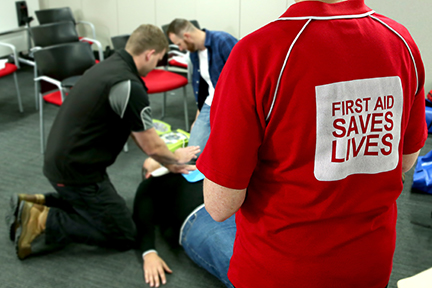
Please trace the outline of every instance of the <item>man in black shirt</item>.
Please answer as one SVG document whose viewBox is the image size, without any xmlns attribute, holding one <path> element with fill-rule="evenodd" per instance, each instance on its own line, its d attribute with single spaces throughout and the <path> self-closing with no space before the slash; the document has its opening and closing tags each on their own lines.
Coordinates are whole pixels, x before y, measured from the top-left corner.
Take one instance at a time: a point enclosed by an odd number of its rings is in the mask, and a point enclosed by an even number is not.
<svg viewBox="0 0 432 288">
<path fill-rule="evenodd" d="M 125 49 L 89 69 L 75 85 L 61 107 L 51 129 L 48 139 L 44 162 L 44 173 L 57 192 L 44 195 L 14 195 L 11 200 L 11 213 L 9 217 L 10 237 L 14 239 L 18 257 L 24 259 L 33 254 L 63 246 L 71 242 L 110 247 L 122 250 L 131 248 L 135 246 L 136 229 L 123 198 L 118 195 L 106 172 L 106 168 L 114 162 L 130 134 L 139 147 L 149 156 L 162 163 L 172 172 L 187 173 L 196 167 L 184 164 L 196 157 L 200 147 L 189 147 L 170 152 L 153 127 L 147 89 L 140 76 L 144 76 L 153 69 L 165 53 L 168 45 L 165 35 L 160 29 L 152 25 L 141 25 L 132 33 Z"/>
</svg>

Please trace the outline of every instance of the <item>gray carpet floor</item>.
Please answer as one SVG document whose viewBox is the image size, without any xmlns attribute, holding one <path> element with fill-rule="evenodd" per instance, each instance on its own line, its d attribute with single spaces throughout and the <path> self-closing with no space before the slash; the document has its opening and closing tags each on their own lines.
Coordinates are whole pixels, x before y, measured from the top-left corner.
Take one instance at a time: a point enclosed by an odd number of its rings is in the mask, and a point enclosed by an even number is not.
<svg viewBox="0 0 432 288">
<path fill-rule="evenodd" d="M 64 288 L 89 287 L 149 287 L 144 282 L 140 257 L 136 251 L 119 252 L 90 246 L 73 244 L 60 251 L 46 255 L 27 259 L 23 261 L 17 259 L 13 243 L 9 240 L 4 220 L 0 220 L 0 287 L 60 287 Z M 18 75 L 25 113 L 19 113 L 12 76 L 0 78 L 0 211 L 6 211 L 10 196 L 14 193 L 40 193 L 52 191 L 50 185 L 41 172 L 43 157 L 40 152 L 39 139 L 39 117 L 35 105 L 32 76 L 32 68 L 23 66 Z M 415 274 L 432 267 L 432 229 L 411 223 L 416 222 L 431 226 L 432 195 L 411 193 L 413 169 L 407 175 L 404 189 L 398 201 L 399 215 L 397 226 L 397 246 L 394 258 L 394 266 L 389 287 L 395 288 L 398 280 Z M 157 241 L 158 251 L 174 272 L 168 276 L 168 283 L 163 287 L 202 287 L 224 287 L 217 279 L 193 263 L 181 249 L 171 249 L 160 236 Z M 110 167 L 108 172 L 119 193 L 126 199 L 127 204 L 131 208 L 135 190 L 141 179 L 141 165 L 146 157 L 130 139 L 129 144 L 129 152 L 120 154 L 115 164 Z M 182 94 L 180 90 L 168 96 L 166 116 L 163 120 L 171 124 L 173 129 L 184 128 Z M 153 117 L 159 120 L 161 111 L 161 94 L 150 95 Z M 45 104 L 45 120 L 47 132 L 59 108 Z M 196 110 L 191 88 L 188 88 L 190 122 L 194 118 Z M 429 137 L 422 155 L 432 149 L 432 141 Z"/>
</svg>

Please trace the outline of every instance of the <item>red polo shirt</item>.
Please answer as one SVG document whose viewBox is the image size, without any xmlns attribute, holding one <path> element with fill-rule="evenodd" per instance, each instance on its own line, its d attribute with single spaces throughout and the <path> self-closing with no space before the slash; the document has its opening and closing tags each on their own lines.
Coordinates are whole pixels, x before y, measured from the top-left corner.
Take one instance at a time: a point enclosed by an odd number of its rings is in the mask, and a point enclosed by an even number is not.
<svg viewBox="0 0 432 288">
<path fill-rule="evenodd" d="M 317 1 L 306 1 L 294 4 L 278 19 L 242 39 L 234 48 L 218 81 L 211 113 L 211 136 L 198 162 L 198 168 L 206 177 L 220 185 L 236 189 L 248 188 L 246 200 L 236 215 L 238 229 L 228 277 L 236 287 L 319 287 L 382 288 L 386 286 L 390 276 L 396 236 L 395 226 L 397 214 L 396 201 L 402 190 L 401 173 L 402 155 L 416 152 L 423 146 L 427 136 L 424 111 L 424 70 L 419 51 L 407 30 L 395 21 L 375 13 L 360 0 L 352 0 L 328 5 Z"/>
</svg>

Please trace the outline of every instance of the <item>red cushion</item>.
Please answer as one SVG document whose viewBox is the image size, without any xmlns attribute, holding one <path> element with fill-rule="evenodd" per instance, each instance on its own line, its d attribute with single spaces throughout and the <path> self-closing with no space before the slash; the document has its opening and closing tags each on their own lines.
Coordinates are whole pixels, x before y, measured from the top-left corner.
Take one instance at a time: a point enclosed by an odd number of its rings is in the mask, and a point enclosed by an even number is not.
<svg viewBox="0 0 432 288">
<path fill-rule="evenodd" d="M 159 69 L 155 69 L 149 72 L 147 76 L 142 78 L 146 85 L 148 89 L 149 94 L 165 92 L 169 91 L 185 86 L 188 82 L 187 78 L 175 73 L 164 70 Z"/>
<path fill-rule="evenodd" d="M 83 37 L 79 37 L 80 41 L 82 42 L 85 42 L 90 44 L 91 46 L 94 42 L 86 40 L 83 40 L 81 41 L 82 38 L 85 38 Z"/>
<path fill-rule="evenodd" d="M 63 105 L 62 104 L 61 94 L 60 91 L 57 90 L 57 91 L 47 94 L 44 95 L 43 98 L 46 102 L 59 106 Z M 67 95 L 66 93 L 65 97 Z"/>
<path fill-rule="evenodd" d="M 0 70 L 0 77 L 2 77 L 13 73 L 17 70 L 17 66 L 14 64 L 9 63 L 5 63 L 5 68 L 1 69 Z"/>
<path fill-rule="evenodd" d="M 169 65 L 182 68 L 188 68 L 188 65 L 184 63 L 174 60 L 176 59 L 172 59 L 170 60 L 169 61 Z"/>
</svg>

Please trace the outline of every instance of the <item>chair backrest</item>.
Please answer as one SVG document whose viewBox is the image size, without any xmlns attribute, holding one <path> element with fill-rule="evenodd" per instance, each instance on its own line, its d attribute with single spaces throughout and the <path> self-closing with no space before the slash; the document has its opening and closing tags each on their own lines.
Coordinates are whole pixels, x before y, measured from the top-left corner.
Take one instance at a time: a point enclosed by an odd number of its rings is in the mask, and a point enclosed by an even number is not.
<svg viewBox="0 0 432 288">
<path fill-rule="evenodd" d="M 31 32 L 34 43 L 35 46 L 44 47 L 65 43 L 74 42 L 79 42 L 79 37 L 75 25 L 72 21 L 62 21 L 64 22 L 59 22 L 40 25 L 39 26 L 31 27 Z"/>
<path fill-rule="evenodd" d="M 199 24 L 197 20 L 190 20 L 190 21 L 196 28 L 201 29 Z"/>
<path fill-rule="evenodd" d="M 111 37 L 111 39 L 113 46 L 114 50 L 119 50 L 125 48 L 127 42 L 130 36 L 129 34 L 124 34 L 126 35 L 122 35 Z"/>
<path fill-rule="evenodd" d="M 44 9 L 35 11 L 36 16 L 38 20 L 39 24 L 45 24 L 57 22 L 67 21 L 71 21 L 75 24 L 77 23 L 76 22 L 72 13 L 71 9 L 68 7 L 64 7 L 62 8 Z"/>
<path fill-rule="evenodd" d="M 95 58 L 93 52 L 87 43 L 79 42 L 72 43 L 69 43 L 46 47 L 34 52 L 34 56 L 39 76 L 47 76 L 60 81 L 73 76 L 81 75 L 88 69 L 95 64 Z M 42 92 L 48 91 L 42 87 L 41 87 Z"/>
<path fill-rule="evenodd" d="M 130 36 L 129 34 L 123 34 L 125 35 L 120 35 L 112 37 L 111 38 L 114 50 L 117 51 L 121 49 L 125 48 L 127 42 Z M 167 54 L 165 54 L 163 58 L 159 62 L 158 60 L 157 66 L 163 66 L 167 65 Z"/>
<path fill-rule="evenodd" d="M 162 29 L 168 40 L 169 44 L 173 44 L 169 38 L 167 32 L 169 25 L 170 24 L 164 24 L 166 25 L 162 25 Z M 199 24 L 197 20 L 189 20 L 196 28 L 201 29 Z"/>
</svg>

